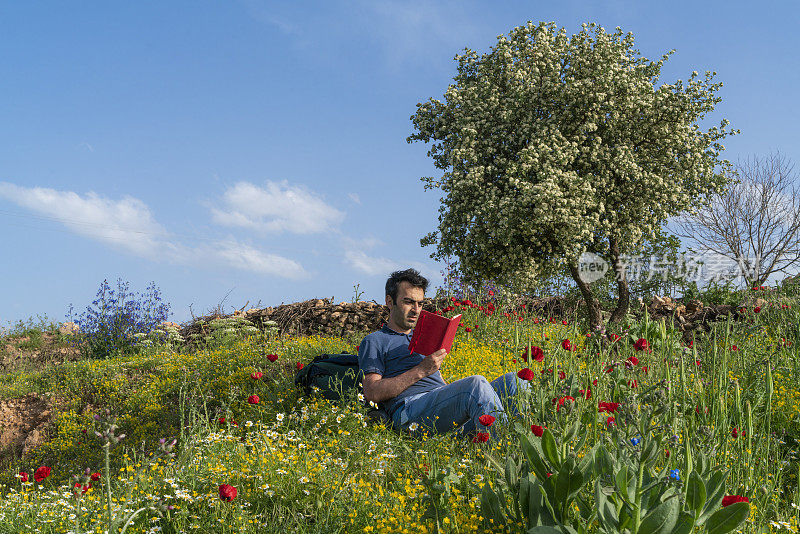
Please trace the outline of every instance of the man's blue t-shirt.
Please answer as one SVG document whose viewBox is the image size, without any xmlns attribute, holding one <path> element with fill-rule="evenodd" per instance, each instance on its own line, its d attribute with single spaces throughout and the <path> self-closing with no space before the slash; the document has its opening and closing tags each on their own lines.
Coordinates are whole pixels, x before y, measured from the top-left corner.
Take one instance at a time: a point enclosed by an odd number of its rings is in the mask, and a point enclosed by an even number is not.
<svg viewBox="0 0 800 534">
<path fill-rule="evenodd" d="M 384 325 L 380 330 L 367 335 L 360 344 L 358 354 L 359 367 L 364 374 L 373 373 L 379 373 L 384 378 L 390 378 L 401 374 L 421 363 L 424 359 L 423 355 L 409 352 L 409 345 L 412 335 L 396 332 Z M 438 369 L 435 373 L 421 379 L 394 398 L 380 403 L 384 409 L 390 415 L 403 404 L 405 397 L 433 390 L 446 385 Z"/>
</svg>

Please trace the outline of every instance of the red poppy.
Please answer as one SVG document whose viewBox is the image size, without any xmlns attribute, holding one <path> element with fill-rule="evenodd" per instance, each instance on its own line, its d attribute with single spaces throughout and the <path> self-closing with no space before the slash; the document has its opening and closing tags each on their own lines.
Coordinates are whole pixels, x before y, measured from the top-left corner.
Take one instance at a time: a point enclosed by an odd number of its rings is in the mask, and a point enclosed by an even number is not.
<svg viewBox="0 0 800 534">
<path fill-rule="evenodd" d="M 490 438 L 490 437 L 489 433 L 482 432 L 478 432 L 472 439 L 473 443 L 477 443 L 488 442 Z"/>
<path fill-rule="evenodd" d="M 301 370 L 304 366 L 304 364 L 300 362 L 297 362 L 296 364 L 296 368 L 297 370 Z"/>
<path fill-rule="evenodd" d="M 644 366 L 640 369 L 646 374 L 648 374 L 649 367 L 648 366 Z"/>
<path fill-rule="evenodd" d="M 490 296 L 494 296 L 494 291 L 490 290 L 488 292 L 489 297 Z"/>
<path fill-rule="evenodd" d="M 618 409 L 621 403 L 613 402 L 604 402 L 602 401 L 598 403 L 598 412 L 601 413 L 606 412 L 611 413 L 615 413 Z"/>
<path fill-rule="evenodd" d="M 219 424 L 225 424 L 226 420 L 226 418 L 224 417 L 220 417 L 218 420 Z"/>
<path fill-rule="evenodd" d="M 732 504 L 742 502 L 749 503 L 749 498 L 743 496 L 733 495 L 728 495 L 723 497 L 722 502 L 722 507 L 726 507 Z"/>
<path fill-rule="evenodd" d="M 91 483 L 82 487 L 82 494 L 84 494 L 92 487 Z"/>
<path fill-rule="evenodd" d="M 535 361 L 541 362 L 544 358 L 544 354 L 542 349 L 537 346 L 532 346 L 530 352 L 531 358 Z M 525 361 L 528 361 L 528 347 L 526 347 L 523 352 L 522 357 Z"/>
<path fill-rule="evenodd" d="M 614 368 L 614 366 L 613 365 L 609 365 L 604 371 L 605 373 L 609 373 L 613 372 Z"/>
<path fill-rule="evenodd" d="M 755 306 L 753 310 L 754 312 L 755 313 L 759 313 L 761 311 L 761 307 L 760 306 L 756 306 L 756 308 Z"/>
<path fill-rule="evenodd" d="M 256 380 L 258 380 L 263 377 L 263 373 L 261 372 L 255 372 L 250 375 L 251 379 Z"/>
<path fill-rule="evenodd" d="M 562 320 L 562 324 L 566 326 L 567 324 L 568 326 L 568 321 L 566 320 Z"/>
<path fill-rule="evenodd" d="M 620 338 L 620 336 L 616 334 L 612 333 L 608 334 L 609 341 L 615 342 L 619 340 Z"/>
<path fill-rule="evenodd" d="M 466 327 L 464 330 L 469 333 L 472 332 L 472 328 Z"/>
<path fill-rule="evenodd" d="M 92 473 L 91 478 L 92 481 L 97 481 L 100 479 L 101 475 L 99 472 L 94 472 L 96 473 Z"/>
<path fill-rule="evenodd" d="M 235 499 L 237 495 L 237 488 L 227 484 L 223 484 L 218 487 L 219 495 L 221 500 L 229 502 Z"/>
<path fill-rule="evenodd" d="M 252 395 L 248 397 L 248 403 L 251 404 L 255 404 L 253 405 L 259 404 L 260 400 L 258 396 L 259 395 Z"/>
<path fill-rule="evenodd" d="M 630 356 L 625 362 L 625 366 L 630 369 L 631 368 L 635 366 L 639 365 L 639 359 L 635 356 Z"/>
<path fill-rule="evenodd" d="M 690 340 L 688 344 L 686 345 L 690 348 L 693 347 L 693 340 Z"/>
<path fill-rule="evenodd" d="M 564 380 L 566 377 L 566 375 L 564 371 L 559 371 L 559 378 L 560 380 Z"/>
<path fill-rule="evenodd" d="M 539 324 L 539 320 L 538 318 L 534 318 L 533 322 L 535 323 L 533 324 Z"/>
<path fill-rule="evenodd" d="M 41 466 L 35 471 L 34 475 L 34 479 L 36 482 L 40 482 L 51 475 L 51 467 Z"/>
<path fill-rule="evenodd" d="M 611 426 L 616 424 L 615 417 L 613 416 L 609 416 L 606 421 L 606 424 L 609 429 Z"/>
<path fill-rule="evenodd" d="M 559 410 L 560 412 L 560 409 L 565 403 L 568 400 L 573 402 L 575 401 L 574 397 L 570 396 L 565 396 L 560 398 L 559 398 L 557 402 L 558 404 L 556 409 L 558 413 Z"/>
<path fill-rule="evenodd" d="M 592 397 L 591 389 L 584 390 L 582 389 L 578 391 L 584 398 L 588 400 L 589 399 Z"/>
<path fill-rule="evenodd" d="M 485 414 L 483 415 L 482 415 L 478 418 L 480 423 L 484 426 L 489 427 L 492 425 L 496 418 L 491 415 Z"/>
<path fill-rule="evenodd" d="M 670 453 L 669 449 L 665 449 L 665 455 L 668 459 L 670 457 Z"/>
<path fill-rule="evenodd" d="M 518 377 L 524 380 L 529 381 L 533 379 L 534 375 L 532 370 L 528 368 L 523 368 L 517 373 Z"/>
<path fill-rule="evenodd" d="M 747 436 L 746 435 L 746 431 L 744 430 L 741 431 L 741 434 L 736 427 L 734 427 L 731 432 L 732 437 L 736 438 L 740 435 L 743 437 Z"/>
<path fill-rule="evenodd" d="M 738 349 L 737 345 L 732 345 L 730 348 L 731 351 L 738 351 Z"/>
<path fill-rule="evenodd" d="M 20 472 L 19 475 L 21 482 L 28 482 L 29 478 L 29 475 L 25 472 Z"/>
<path fill-rule="evenodd" d="M 645 351 L 652 352 L 652 348 L 650 346 L 648 342 L 645 338 L 640 338 L 635 342 L 634 347 L 637 351 Z"/>
<path fill-rule="evenodd" d="M 269 361 L 274 363 L 278 358 L 278 356 L 274 354 L 270 354 L 266 356 Z"/>
<path fill-rule="evenodd" d="M 462 305 L 467 306 L 472 306 L 472 304 L 471 300 L 467 299 L 467 300 L 462 301 Z"/>
<path fill-rule="evenodd" d="M 519 323 L 520 321 L 521 323 L 524 319 L 524 317 L 520 316 L 518 318 Z"/>
<path fill-rule="evenodd" d="M 534 435 L 538 437 L 542 437 L 543 433 L 545 427 L 537 425 L 533 424 L 535 425 L 531 425 L 531 429 Z"/>
<path fill-rule="evenodd" d="M 595 385 L 596 387 L 597 383 L 597 379 L 595 379 L 592 381 L 592 385 Z"/>
<path fill-rule="evenodd" d="M 569 339 L 565 339 L 561 341 L 561 346 L 564 350 L 568 351 L 572 351 L 576 349 L 575 348 L 572 344 Z"/>
<path fill-rule="evenodd" d="M 628 386 L 631 388 L 636 388 L 638 387 L 638 383 L 636 379 L 635 379 L 631 381 L 628 381 Z"/>
</svg>

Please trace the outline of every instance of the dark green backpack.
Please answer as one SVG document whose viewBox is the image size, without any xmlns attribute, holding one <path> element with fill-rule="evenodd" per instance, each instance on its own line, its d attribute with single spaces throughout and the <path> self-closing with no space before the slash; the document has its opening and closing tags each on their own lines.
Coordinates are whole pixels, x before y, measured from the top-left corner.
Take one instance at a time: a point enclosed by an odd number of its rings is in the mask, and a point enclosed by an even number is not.
<svg viewBox="0 0 800 534">
<path fill-rule="evenodd" d="M 363 375 L 359 369 L 357 355 L 342 353 L 340 354 L 325 354 L 315 357 L 313 361 L 303 367 L 297 374 L 294 380 L 295 384 L 303 388 L 306 394 L 311 394 L 314 386 L 320 389 L 316 392 L 325 398 L 333 401 L 340 400 L 343 393 L 351 389 L 357 389 L 360 393 L 362 389 L 360 386 Z"/>
</svg>

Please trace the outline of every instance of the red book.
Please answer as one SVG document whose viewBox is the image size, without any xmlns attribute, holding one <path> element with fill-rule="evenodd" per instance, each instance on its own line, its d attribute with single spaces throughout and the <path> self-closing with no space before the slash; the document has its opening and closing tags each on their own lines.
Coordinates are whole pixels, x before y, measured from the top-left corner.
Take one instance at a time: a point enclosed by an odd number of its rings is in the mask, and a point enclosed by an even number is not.
<svg viewBox="0 0 800 534">
<path fill-rule="evenodd" d="M 461 314 L 448 318 L 422 310 L 418 319 L 409 345 L 410 353 L 416 353 L 427 356 L 443 348 L 449 353 L 450 351 L 460 322 Z"/>
</svg>

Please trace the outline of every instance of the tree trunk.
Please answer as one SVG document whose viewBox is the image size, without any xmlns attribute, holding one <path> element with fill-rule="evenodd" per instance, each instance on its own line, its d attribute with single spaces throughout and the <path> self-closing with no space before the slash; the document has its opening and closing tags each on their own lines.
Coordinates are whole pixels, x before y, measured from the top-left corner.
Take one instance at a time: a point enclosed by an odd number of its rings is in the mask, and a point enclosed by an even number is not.
<svg viewBox="0 0 800 534">
<path fill-rule="evenodd" d="M 602 329 L 602 318 L 599 300 L 593 294 L 588 284 L 580 278 L 577 264 L 569 263 L 570 273 L 577 284 L 586 303 L 589 319 L 589 326 L 592 331 Z"/>
<path fill-rule="evenodd" d="M 617 307 L 613 312 L 609 321 L 612 323 L 624 319 L 627 314 L 630 303 L 630 292 L 625 270 L 625 266 L 620 264 L 619 260 L 620 256 L 620 251 L 619 244 L 616 238 L 610 237 L 609 242 L 611 260 L 617 283 L 618 297 Z"/>
</svg>

